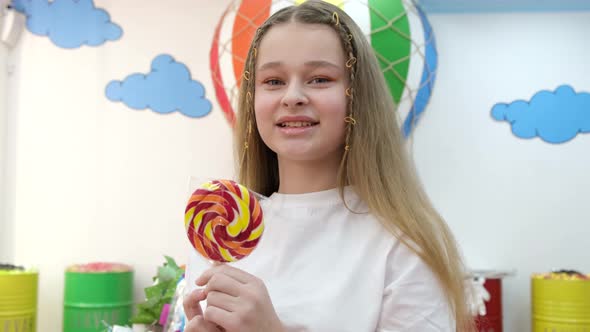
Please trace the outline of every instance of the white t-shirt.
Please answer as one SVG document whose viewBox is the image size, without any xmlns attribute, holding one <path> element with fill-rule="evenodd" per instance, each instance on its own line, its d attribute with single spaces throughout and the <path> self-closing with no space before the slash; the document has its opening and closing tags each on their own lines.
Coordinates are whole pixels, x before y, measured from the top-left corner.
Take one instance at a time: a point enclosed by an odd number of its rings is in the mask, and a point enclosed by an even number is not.
<svg viewBox="0 0 590 332">
<path fill-rule="evenodd" d="M 305 194 L 274 194 L 261 202 L 264 214 L 265 230 L 259 245 L 250 256 L 231 264 L 263 280 L 267 288 L 277 314 L 288 331 L 357 332 L 389 331 L 422 332 L 455 331 L 455 322 L 438 282 L 430 270 L 416 254 L 411 251 L 382 226 L 373 215 L 366 213 L 367 209 L 350 188 L 346 188 L 346 201 L 352 210 L 361 214 L 350 212 L 341 200 L 337 189 Z M 191 290 L 195 288 L 194 280 L 210 265 L 192 249 L 187 266 L 187 287 Z"/>
</svg>

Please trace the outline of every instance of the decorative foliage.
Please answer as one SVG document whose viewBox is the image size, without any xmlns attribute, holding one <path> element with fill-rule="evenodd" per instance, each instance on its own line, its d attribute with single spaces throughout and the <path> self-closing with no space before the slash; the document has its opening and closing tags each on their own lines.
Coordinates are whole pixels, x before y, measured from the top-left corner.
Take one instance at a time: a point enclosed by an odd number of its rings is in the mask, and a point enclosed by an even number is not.
<svg viewBox="0 0 590 332">
<path fill-rule="evenodd" d="M 165 304 L 170 304 L 174 297 L 177 283 L 184 273 L 184 270 L 178 266 L 173 258 L 165 256 L 166 262 L 158 270 L 157 274 L 153 279 L 155 283 L 152 286 L 145 288 L 146 301 L 138 305 L 138 312 L 130 321 L 135 324 L 157 324 L 163 308 Z"/>
</svg>

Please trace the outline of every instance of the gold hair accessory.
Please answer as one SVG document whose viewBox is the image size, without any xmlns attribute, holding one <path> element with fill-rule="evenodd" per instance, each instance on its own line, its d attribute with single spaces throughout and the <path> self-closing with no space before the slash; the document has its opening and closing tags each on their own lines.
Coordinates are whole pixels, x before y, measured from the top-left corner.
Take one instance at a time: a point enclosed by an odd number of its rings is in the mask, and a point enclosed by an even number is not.
<svg viewBox="0 0 590 332">
<path fill-rule="evenodd" d="M 245 142 L 244 145 L 244 149 L 246 149 L 246 151 L 249 147 L 248 142 Z"/>
<path fill-rule="evenodd" d="M 348 41 L 351 41 L 353 39 L 353 35 L 352 34 L 348 34 Z"/>
<path fill-rule="evenodd" d="M 350 146 L 348 145 L 345 146 L 345 151 L 349 151 L 350 150 Z"/>
<path fill-rule="evenodd" d="M 248 102 L 252 100 L 252 95 L 250 91 L 249 90 L 246 94 L 246 99 Z"/>
<path fill-rule="evenodd" d="M 351 68 L 356 62 L 357 61 L 356 57 L 355 57 L 351 55 L 350 59 L 346 62 L 346 66 L 347 68 Z"/>
<path fill-rule="evenodd" d="M 350 87 L 346 89 L 345 92 L 346 96 L 351 97 L 352 97 L 353 92 L 353 88 Z"/>
<path fill-rule="evenodd" d="M 249 81 L 250 77 L 250 72 L 248 71 L 244 71 L 243 76 L 246 81 Z"/>
<path fill-rule="evenodd" d="M 333 12 L 332 21 L 336 27 L 337 26 L 339 25 L 339 16 L 337 12 Z"/>
<path fill-rule="evenodd" d="M 353 125 L 357 124 L 356 123 L 356 121 L 352 116 L 348 116 L 344 118 L 344 121 Z"/>
</svg>

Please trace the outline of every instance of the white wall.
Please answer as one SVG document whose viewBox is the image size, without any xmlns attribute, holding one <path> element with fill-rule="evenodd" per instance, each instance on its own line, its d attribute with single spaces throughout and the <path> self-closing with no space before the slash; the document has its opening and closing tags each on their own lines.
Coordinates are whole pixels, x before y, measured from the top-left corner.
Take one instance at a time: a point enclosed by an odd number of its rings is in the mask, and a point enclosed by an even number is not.
<svg viewBox="0 0 590 332">
<path fill-rule="evenodd" d="M 520 99 L 529 100 L 538 90 L 553 90 L 565 82 L 578 91 L 590 92 L 590 46 L 587 35 L 590 30 L 590 12 L 552 14 L 430 15 L 439 50 L 439 71 L 432 101 L 416 132 L 414 149 L 418 170 L 431 198 L 452 227 L 463 248 L 469 265 L 474 268 L 517 269 L 517 275 L 504 280 L 504 310 L 506 332 L 530 331 L 530 275 L 535 272 L 545 272 L 551 269 L 572 268 L 590 273 L 590 207 L 588 200 L 590 193 L 590 134 L 581 135 L 566 144 L 552 145 L 538 139 L 524 140 L 513 135 L 507 122 L 495 122 L 489 113 L 496 102 L 510 102 Z"/>
<path fill-rule="evenodd" d="M 61 326 L 63 302 L 63 274 L 66 266 L 73 263 L 93 261 L 119 261 L 133 265 L 136 269 L 135 294 L 137 302 L 143 299 L 143 288 L 151 284 L 151 278 L 164 260 L 163 255 L 171 255 L 183 264 L 189 244 L 184 233 L 184 208 L 188 199 L 188 181 L 190 175 L 230 177 L 233 173 L 230 127 L 218 110 L 201 119 L 192 119 L 177 113 L 164 115 L 147 110 L 137 111 L 107 100 L 103 91 L 110 80 L 121 80 L 135 72 L 149 73 L 152 58 L 162 53 L 168 53 L 190 68 L 193 78 L 204 83 L 207 94 L 217 108 L 210 77 L 208 54 L 214 27 L 228 1 L 177 0 L 172 4 L 155 1 L 95 1 L 97 6 L 107 9 L 113 21 L 124 28 L 122 39 L 96 48 L 84 46 L 80 49 L 66 50 L 56 47 L 47 39 L 25 33 L 16 52 L 15 72 L 8 83 L 15 85 L 13 109 L 9 110 L 16 115 L 16 175 L 14 223 L 14 259 L 20 264 L 36 265 L 40 268 L 39 325 L 43 331 L 59 331 Z"/>
<path fill-rule="evenodd" d="M 113 20 L 124 28 L 122 39 L 96 48 L 62 50 L 45 39 L 25 33 L 13 55 L 15 71 L 7 83 L 11 86 L 9 110 L 12 136 L 8 165 L 14 165 L 8 177 L 14 188 L 8 187 L 9 233 L 0 236 L 0 241 L 11 237 L 14 261 L 40 267 L 39 325 L 45 331 L 58 331 L 61 325 L 64 268 L 72 263 L 96 260 L 119 261 L 132 264 L 136 270 L 136 300 L 142 300 L 143 291 L 166 253 L 183 262 L 188 246 L 182 224 L 189 175 L 224 177 L 232 176 L 231 131 L 215 102 L 208 64 L 208 54 L 214 27 L 228 1 L 176 0 L 165 5 L 160 1 L 96 1 L 97 6 L 107 8 Z M 505 281 L 505 327 L 508 332 L 528 331 L 529 319 L 529 273 L 565 266 L 590 271 L 585 238 L 590 211 L 585 198 L 589 195 L 590 137 L 583 135 L 564 145 L 551 145 L 535 140 L 525 141 L 512 136 L 507 124 L 493 121 L 489 113 L 493 103 L 531 97 L 535 92 L 568 83 L 578 90 L 590 90 L 585 34 L 590 28 L 590 14 L 451 15 L 432 15 L 431 20 L 439 45 L 439 75 L 433 99 L 415 134 L 414 148 L 418 168 L 430 196 L 455 231 L 472 268 L 516 268 L 519 274 Z M 133 72 L 148 72 L 151 60 L 160 53 L 169 53 L 192 70 L 193 78 L 202 82 L 215 108 L 211 114 L 202 119 L 190 119 L 179 114 L 162 115 L 148 111 L 135 111 L 107 100 L 102 91 L 111 79 L 122 79 Z"/>
<path fill-rule="evenodd" d="M 8 88 L 7 83 L 8 76 L 7 74 L 8 50 L 4 44 L 0 42 L 0 262 L 6 262 L 11 261 L 12 245 L 9 241 L 11 230 L 6 219 L 6 206 L 5 199 L 7 190 L 6 181 L 7 158 L 6 154 L 7 142 L 7 105 L 7 92 Z M 3 21 L 0 16 L 0 23 Z"/>
</svg>

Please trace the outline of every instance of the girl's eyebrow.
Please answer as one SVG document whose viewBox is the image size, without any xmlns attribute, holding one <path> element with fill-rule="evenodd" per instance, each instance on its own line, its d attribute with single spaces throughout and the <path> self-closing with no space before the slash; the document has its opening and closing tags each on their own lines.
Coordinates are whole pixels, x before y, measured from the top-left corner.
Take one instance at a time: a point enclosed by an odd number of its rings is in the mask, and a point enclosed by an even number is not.
<svg viewBox="0 0 590 332">
<path fill-rule="evenodd" d="M 313 61 L 308 61 L 304 63 L 304 66 L 309 67 L 317 68 L 318 67 L 329 67 L 337 69 L 341 69 L 341 67 L 331 62 L 323 60 L 315 60 Z M 271 61 L 273 62 L 268 62 L 258 67 L 258 71 L 262 71 L 266 70 L 280 67 L 284 65 L 283 62 L 279 61 Z"/>
<path fill-rule="evenodd" d="M 311 67 L 315 68 L 320 67 L 330 67 L 336 69 L 340 69 L 341 67 L 331 62 L 322 60 L 318 60 L 314 61 L 309 61 L 304 63 L 305 66 L 307 67 Z"/>
</svg>

